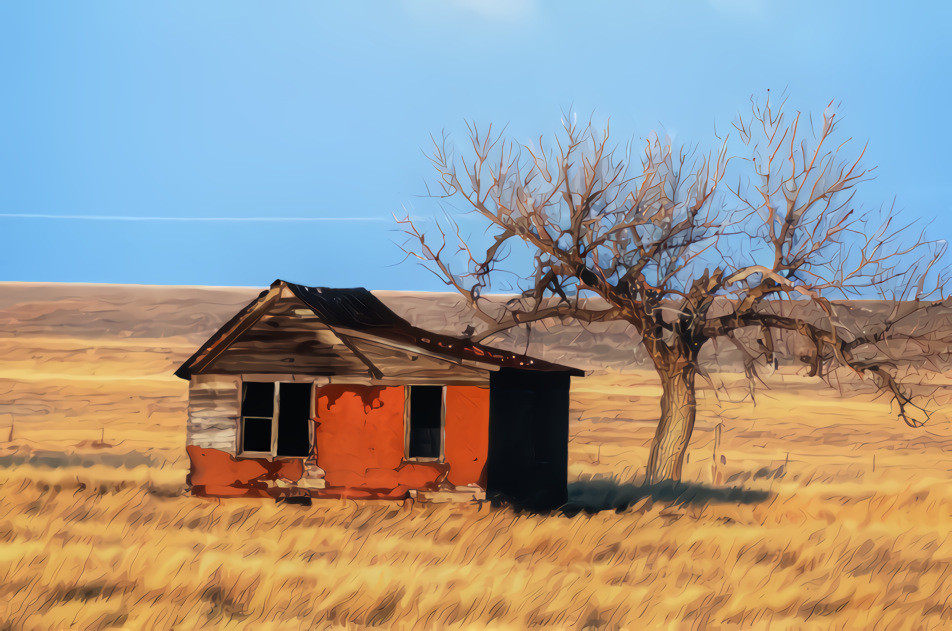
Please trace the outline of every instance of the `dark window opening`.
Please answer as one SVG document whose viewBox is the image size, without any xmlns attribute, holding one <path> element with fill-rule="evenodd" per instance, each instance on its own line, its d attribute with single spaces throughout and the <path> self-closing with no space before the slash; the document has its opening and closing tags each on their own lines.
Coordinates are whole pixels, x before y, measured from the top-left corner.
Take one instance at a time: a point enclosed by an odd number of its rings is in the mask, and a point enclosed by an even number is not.
<svg viewBox="0 0 952 631">
<path fill-rule="evenodd" d="M 271 383 L 261 383 L 250 382 L 242 384 L 241 416 L 242 420 L 242 440 L 241 451 L 271 453 L 271 437 L 273 421 L 274 401 L 274 391 L 275 385 Z"/>
<path fill-rule="evenodd" d="M 243 382 L 242 387 L 241 412 L 241 452 L 266 454 L 288 457 L 307 457 L 310 452 L 310 433 L 309 429 L 311 384 L 305 383 Z M 276 441 L 276 449 L 272 448 Z"/>
<path fill-rule="evenodd" d="M 410 386 L 409 391 L 409 411 L 407 421 L 409 425 L 407 439 L 407 457 L 412 458 L 430 458 L 437 459 L 441 457 L 442 453 L 443 388 L 439 386 Z"/>
<path fill-rule="evenodd" d="M 270 453 L 271 449 L 271 427 L 273 422 L 271 418 L 243 417 L 243 447 L 242 451 L 249 452 L 261 452 Z"/>
<path fill-rule="evenodd" d="M 279 387 L 279 407 L 277 437 L 277 456 L 306 457 L 310 454 L 310 446 L 309 427 L 311 384 L 307 383 L 282 383 Z"/>
<path fill-rule="evenodd" d="M 273 418 L 274 394 L 275 383 L 244 382 L 243 389 L 241 415 L 251 417 L 264 417 Z"/>
</svg>

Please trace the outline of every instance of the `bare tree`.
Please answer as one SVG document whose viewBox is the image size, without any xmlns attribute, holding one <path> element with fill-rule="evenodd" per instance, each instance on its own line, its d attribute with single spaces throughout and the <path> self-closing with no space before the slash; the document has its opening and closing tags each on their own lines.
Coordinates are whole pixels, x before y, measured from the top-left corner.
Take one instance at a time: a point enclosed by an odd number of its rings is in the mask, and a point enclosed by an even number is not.
<svg viewBox="0 0 952 631">
<path fill-rule="evenodd" d="M 853 199 L 857 185 L 871 176 L 861 162 L 866 149 L 850 155 L 848 142 L 837 139 L 838 118 L 831 104 L 818 122 L 770 103 L 752 99 L 750 113 L 737 119 L 732 134 L 710 155 L 682 148 L 651 134 L 639 159 L 630 148 L 611 145 L 608 126 L 579 125 L 568 115 L 553 142 L 518 143 L 499 133 L 469 125 L 470 151 L 456 157 L 446 135 L 433 139 L 432 162 L 438 173 L 437 189 L 430 193 L 476 214 L 487 227 L 489 241 L 480 253 L 452 219 L 429 232 L 409 217 L 400 220 L 409 238 L 405 247 L 466 298 L 484 322 L 476 341 L 514 326 L 552 318 L 593 322 L 620 320 L 630 323 L 662 380 L 661 414 L 647 464 L 647 483 L 680 479 L 683 461 L 695 422 L 699 352 L 710 339 L 725 338 L 744 350 L 750 377 L 759 362 L 773 362 L 776 335 L 785 331 L 808 340 L 810 351 L 803 357 L 812 375 L 825 376 L 843 368 L 871 381 L 893 399 L 899 418 L 915 427 L 928 417 L 890 359 L 891 340 L 909 342 L 918 336 L 915 327 L 902 327 L 939 302 L 946 273 L 939 268 L 945 242 L 927 240 L 898 223 L 894 212 L 862 212 Z M 482 294 L 505 267 L 513 245 L 527 246 L 535 262 L 521 277 L 521 295 L 501 309 Z M 874 325 L 851 317 L 844 299 L 876 296 L 895 305 L 888 317 Z M 459 274 L 452 267 L 463 257 L 467 268 Z"/>
</svg>

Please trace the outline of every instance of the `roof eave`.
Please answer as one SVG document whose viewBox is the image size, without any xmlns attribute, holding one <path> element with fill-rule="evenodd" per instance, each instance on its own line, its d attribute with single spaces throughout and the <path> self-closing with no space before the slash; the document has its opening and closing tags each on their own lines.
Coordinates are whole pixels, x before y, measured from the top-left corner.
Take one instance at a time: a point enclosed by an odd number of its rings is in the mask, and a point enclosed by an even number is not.
<svg viewBox="0 0 952 631">
<path fill-rule="evenodd" d="M 204 368 L 219 354 L 231 344 L 226 338 L 236 336 L 257 320 L 271 303 L 279 296 L 283 281 L 277 280 L 267 289 L 261 292 L 258 297 L 253 300 L 224 324 L 190 357 L 174 372 L 175 376 L 185 380 L 190 380 L 191 376 L 196 373 L 195 367 Z"/>
<path fill-rule="evenodd" d="M 508 366 L 502 361 L 483 361 L 471 358 L 458 357 L 451 353 L 445 353 L 429 344 L 422 344 L 413 341 L 393 339 L 389 336 L 375 334 L 375 332 L 328 326 L 343 342 L 342 336 L 371 339 L 389 346 L 399 346 L 406 350 L 427 354 L 448 362 L 479 369 L 493 371 L 506 368 L 539 372 L 564 372 L 572 376 L 583 377 L 587 374 L 583 370 L 505 351 L 452 336 L 438 335 L 413 326 L 380 301 L 381 305 L 392 314 L 401 327 L 405 327 L 405 333 L 415 339 L 438 338 L 451 339 L 455 342 L 468 343 L 474 347 L 488 352 L 526 359 L 537 365 L 526 365 Z M 254 300 L 247 305 L 220 328 L 187 360 L 174 372 L 175 376 L 187 380 L 213 362 L 218 355 L 230 346 L 233 340 L 260 318 L 280 295 L 285 287 L 319 318 L 321 314 L 307 301 L 300 296 L 296 285 L 277 279 Z"/>
</svg>

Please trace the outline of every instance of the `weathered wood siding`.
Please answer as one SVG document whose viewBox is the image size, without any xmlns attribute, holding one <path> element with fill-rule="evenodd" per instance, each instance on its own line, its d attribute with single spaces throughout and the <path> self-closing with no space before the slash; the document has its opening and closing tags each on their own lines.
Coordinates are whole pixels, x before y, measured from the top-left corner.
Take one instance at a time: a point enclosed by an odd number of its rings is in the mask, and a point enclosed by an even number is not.
<svg viewBox="0 0 952 631">
<path fill-rule="evenodd" d="M 234 454 L 236 448 L 238 421 L 240 413 L 239 394 L 240 379 L 236 376 L 226 375 L 194 375 L 189 383 L 189 397 L 187 431 L 187 444 L 205 448 L 212 448 Z"/>
<path fill-rule="evenodd" d="M 407 350 L 387 347 L 370 341 L 347 337 L 351 344 L 383 375 L 372 383 L 405 384 L 424 384 L 443 385 L 449 383 L 459 384 L 488 385 L 488 371 L 475 368 Z"/>
<path fill-rule="evenodd" d="M 402 348 L 397 345 L 361 338 L 364 334 L 352 331 L 336 333 L 323 323 L 308 306 L 286 291 L 255 324 L 244 331 L 229 345 L 196 373 L 201 374 L 233 375 L 266 374 L 294 375 L 296 379 L 345 377 L 349 381 L 386 385 L 412 383 L 488 385 L 488 370 L 470 364 L 437 357 L 410 347 Z"/>
<path fill-rule="evenodd" d="M 291 373 L 328 376 L 344 374 L 369 376 L 368 367 L 329 330 L 307 306 L 295 297 L 283 296 L 251 327 L 240 335 L 232 344 L 200 371 L 204 373 L 229 374 L 252 373 Z"/>
</svg>

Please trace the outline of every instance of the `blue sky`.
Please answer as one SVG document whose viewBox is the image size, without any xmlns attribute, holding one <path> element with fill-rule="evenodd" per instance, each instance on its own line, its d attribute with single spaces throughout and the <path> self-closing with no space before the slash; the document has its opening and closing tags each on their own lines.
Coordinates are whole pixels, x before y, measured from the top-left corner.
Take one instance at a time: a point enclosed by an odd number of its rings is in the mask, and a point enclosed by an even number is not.
<svg viewBox="0 0 952 631">
<path fill-rule="evenodd" d="M 715 124 L 724 129 L 752 95 L 787 88 L 792 106 L 819 114 L 831 99 L 842 101 L 843 130 L 869 145 L 866 163 L 879 165 L 877 180 L 863 186 L 861 198 L 872 207 L 893 199 L 908 217 L 930 221 L 933 237 L 952 236 L 950 86 L 952 10 L 948 3 L 770 2 L 763 0 L 712 0 L 661 2 L 543 2 L 539 0 L 402 0 L 388 2 L 122 2 L 5 2 L 0 5 L 0 280 L 233 285 L 263 285 L 278 277 L 308 284 L 386 289 L 442 289 L 434 275 L 402 259 L 392 213 L 432 214 L 434 203 L 420 196 L 431 169 L 421 152 L 430 134 L 445 129 L 461 139 L 465 121 L 508 123 L 514 137 L 525 140 L 556 130 L 563 108 L 610 119 L 616 135 L 642 137 L 661 126 L 677 140 L 710 145 Z"/>
</svg>

